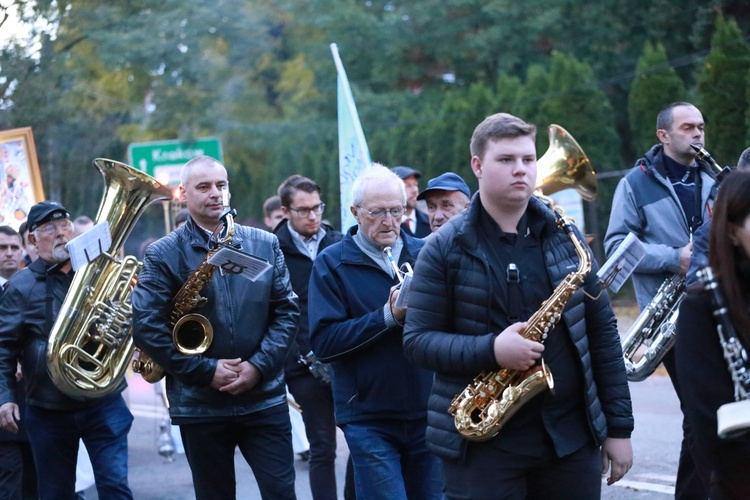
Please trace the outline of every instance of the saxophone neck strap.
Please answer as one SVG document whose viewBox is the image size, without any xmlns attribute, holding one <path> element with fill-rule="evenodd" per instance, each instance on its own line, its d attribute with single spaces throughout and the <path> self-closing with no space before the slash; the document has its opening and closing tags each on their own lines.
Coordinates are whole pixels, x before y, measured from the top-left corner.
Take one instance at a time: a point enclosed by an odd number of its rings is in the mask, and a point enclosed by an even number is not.
<svg viewBox="0 0 750 500">
<path fill-rule="evenodd" d="M 528 226 L 528 214 L 524 213 L 517 226 L 517 232 L 511 255 L 510 260 L 505 269 L 505 281 L 507 285 L 508 299 L 507 315 L 510 322 L 515 323 L 521 320 L 521 304 L 522 300 L 521 279 L 520 269 L 516 263 L 520 256 L 523 248 Z M 490 239 L 490 236 L 483 232 L 487 243 L 496 261 L 502 270 L 503 261 L 497 251 L 496 247 L 498 243 L 497 237 Z"/>
</svg>

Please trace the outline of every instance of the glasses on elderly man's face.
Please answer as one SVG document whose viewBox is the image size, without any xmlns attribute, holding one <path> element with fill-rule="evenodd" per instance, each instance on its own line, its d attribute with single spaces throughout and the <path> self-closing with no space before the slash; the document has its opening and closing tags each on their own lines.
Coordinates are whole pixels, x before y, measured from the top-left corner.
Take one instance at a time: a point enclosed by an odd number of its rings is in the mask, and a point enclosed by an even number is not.
<svg viewBox="0 0 750 500">
<path fill-rule="evenodd" d="M 404 214 L 405 210 L 403 206 L 386 209 L 379 209 L 371 211 L 360 205 L 358 206 L 372 217 L 378 219 L 384 219 L 388 213 L 395 219 L 400 218 Z"/>
<path fill-rule="evenodd" d="M 38 227 L 35 231 L 43 235 L 50 235 L 54 234 L 59 230 L 63 231 L 67 230 L 72 227 L 72 223 L 69 219 L 65 219 L 60 221 L 56 222 L 47 223 L 42 226 Z"/>
<path fill-rule="evenodd" d="M 288 207 L 288 209 L 295 212 L 298 217 L 305 218 L 309 216 L 311 212 L 316 215 L 320 215 L 324 212 L 325 206 L 324 202 L 316 206 L 311 208 L 307 207 L 296 208 Z"/>
</svg>

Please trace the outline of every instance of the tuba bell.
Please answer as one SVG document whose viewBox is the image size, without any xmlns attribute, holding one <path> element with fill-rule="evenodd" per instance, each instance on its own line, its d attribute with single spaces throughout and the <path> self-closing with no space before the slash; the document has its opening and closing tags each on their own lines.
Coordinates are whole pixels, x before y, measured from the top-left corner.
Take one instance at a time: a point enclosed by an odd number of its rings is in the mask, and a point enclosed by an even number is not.
<svg viewBox="0 0 750 500">
<path fill-rule="evenodd" d="M 562 127 L 553 123 L 548 127 L 549 135 L 549 148 L 537 162 L 537 184 L 534 188 L 546 196 L 573 187 L 585 201 L 593 201 L 597 194 L 597 181 L 590 161 L 575 139 Z"/>
<path fill-rule="evenodd" d="M 106 220 L 109 226 L 112 242 L 109 250 L 77 270 L 50 334 L 47 347 L 47 365 L 52 380 L 63 393 L 75 399 L 103 397 L 115 390 L 123 378 L 134 349 L 132 337 L 132 309 L 130 298 L 141 264 L 131 255 L 117 261 L 116 256 L 141 214 L 151 202 L 172 197 L 170 190 L 148 175 L 130 166 L 111 160 L 98 158 L 93 163 L 104 177 L 105 188 L 96 219 L 97 224 Z"/>
</svg>

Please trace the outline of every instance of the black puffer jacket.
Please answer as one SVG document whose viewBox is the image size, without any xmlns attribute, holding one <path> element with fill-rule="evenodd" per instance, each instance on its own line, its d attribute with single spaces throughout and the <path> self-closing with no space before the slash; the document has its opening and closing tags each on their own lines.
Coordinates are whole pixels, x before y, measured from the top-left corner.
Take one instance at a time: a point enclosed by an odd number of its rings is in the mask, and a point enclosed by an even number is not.
<svg viewBox="0 0 750 500">
<path fill-rule="evenodd" d="M 493 287 L 488 260 L 477 237 L 480 199 L 476 194 L 468 210 L 452 219 L 429 239 L 420 254 L 411 287 L 404 339 L 405 354 L 415 365 L 436 371 L 429 403 L 427 439 L 432 450 L 441 457 L 457 460 L 462 459 L 468 442 L 456 431 L 452 416 L 446 412 L 454 396 L 462 392 L 482 370 L 499 370 L 493 351 L 493 340 L 499 332 L 492 330 L 489 308 Z M 633 430 L 632 408 L 615 318 L 606 292 L 597 300 L 588 299 L 580 288 L 569 299 L 563 312 L 563 318 L 580 360 L 585 383 L 585 398 L 592 437 L 600 445 L 606 437 L 628 438 Z M 542 234 L 544 256 L 550 280 L 555 287 L 579 265 L 572 240 L 556 227 L 554 214 L 535 198 L 531 198 L 528 210 L 540 214 L 547 221 Z M 599 293 L 595 267 L 585 280 L 585 290 L 594 297 Z M 582 241 L 582 236 L 576 231 L 577 237 Z"/>
<path fill-rule="evenodd" d="M 14 393 L 17 359 L 21 359 L 28 404 L 38 407 L 57 410 L 77 410 L 118 397 L 120 392 L 127 386 L 122 380 L 114 393 L 99 399 L 78 400 L 68 397 L 55 386 L 49 375 L 47 367 L 47 348 L 50 330 L 65 298 L 74 276 L 72 271 L 66 274 L 40 258 L 13 276 L 0 304 L 0 404 L 11 401 L 17 402 Z M 47 322 L 47 286 L 50 283 L 52 317 Z"/>
<path fill-rule="evenodd" d="M 171 303 L 181 286 L 193 273 L 208 252 L 207 236 L 190 218 L 186 224 L 148 247 L 133 298 L 135 343 L 171 375 L 166 378 L 171 417 L 210 418 L 249 414 L 284 402 L 286 395 L 283 376 L 283 367 L 288 348 L 296 333 L 299 314 L 296 296 L 292 290 L 286 265 L 276 237 L 265 231 L 238 225 L 232 244 L 245 252 L 268 261 L 273 267 L 253 282 L 239 275 L 214 273 L 211 282 L 200 294 L 207 299 L 206 304 L 192 311 L 206 316 L 213 328 L 214 338 L 208 350 L 203 355 L 182 355 L 173 346 L 170 323 Z M 247 360 L 262 372 L 262 380 L 251 390 L 235 396 L 210 387 L 218 359 L 234 359 Z"/>
</svg>

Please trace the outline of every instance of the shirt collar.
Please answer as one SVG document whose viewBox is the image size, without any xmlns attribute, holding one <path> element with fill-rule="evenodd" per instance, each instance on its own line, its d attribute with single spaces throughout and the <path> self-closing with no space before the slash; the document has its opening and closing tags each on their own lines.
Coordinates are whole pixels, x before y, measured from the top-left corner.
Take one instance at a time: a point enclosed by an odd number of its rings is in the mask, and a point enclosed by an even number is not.
<svg viewBox="0 0 750 500">
<path fill-rule="evenodd" d="M 289 221 L 287 221 L 287 226 L 293 238 L 304 243 L 315 242 L 323 238 L 326 234 L 325 230 L 321 224 L 318 232 L 309 237 L 304 237 L 294 229 Z"/>
</svg>

